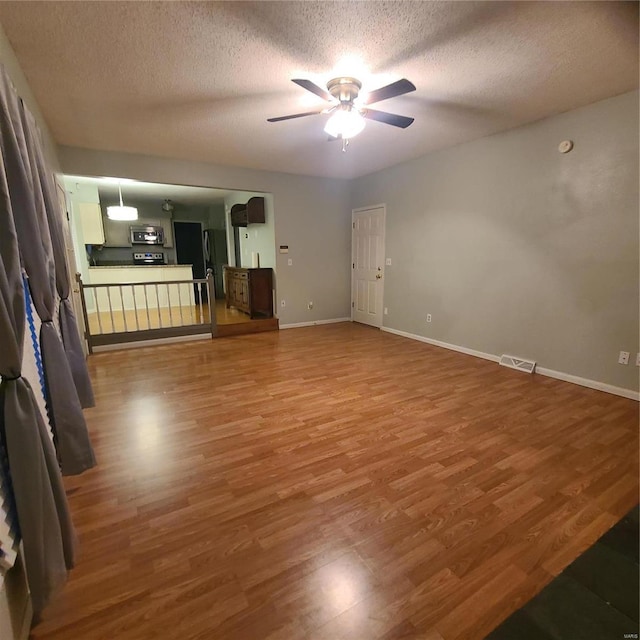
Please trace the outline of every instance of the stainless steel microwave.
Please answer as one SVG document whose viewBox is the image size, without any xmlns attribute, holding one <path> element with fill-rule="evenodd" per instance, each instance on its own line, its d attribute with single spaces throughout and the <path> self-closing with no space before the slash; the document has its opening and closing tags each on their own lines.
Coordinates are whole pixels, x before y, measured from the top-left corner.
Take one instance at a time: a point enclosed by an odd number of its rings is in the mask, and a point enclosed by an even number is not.
<svg viewBox="0 0 640 640">
<path fill-rule="evenodd" d="M 130 226 L 130 236 L 131 244 L 160 245 L 164 245 L 164 231 L 162 227 L 152 226 Z"/>
</svg>

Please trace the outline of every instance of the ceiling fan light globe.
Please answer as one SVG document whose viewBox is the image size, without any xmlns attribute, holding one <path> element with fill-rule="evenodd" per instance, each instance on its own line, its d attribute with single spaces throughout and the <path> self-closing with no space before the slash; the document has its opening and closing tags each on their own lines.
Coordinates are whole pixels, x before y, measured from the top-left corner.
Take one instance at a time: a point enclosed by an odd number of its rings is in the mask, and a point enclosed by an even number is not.
<svg viewBox="0 0 640 640">
<path fill-rule="evenodd" d="M 353 137 L 360 133 L 365 128 L 365 121 L 362 115 L 356 109 L 339 109 L 330 117 L 325 126 L 324 131 L 329 135 L 336 138 L 340 137 L 344 139 L 348 139 Z"/>
<path fill-rule="evenodd" d="M 107 206 L 107 217 L 112 220 L 122 221 L 137 220 L 138 218 L 138 211 L 136 207 L 116 205 L 112 206 Z"/>
</svg>

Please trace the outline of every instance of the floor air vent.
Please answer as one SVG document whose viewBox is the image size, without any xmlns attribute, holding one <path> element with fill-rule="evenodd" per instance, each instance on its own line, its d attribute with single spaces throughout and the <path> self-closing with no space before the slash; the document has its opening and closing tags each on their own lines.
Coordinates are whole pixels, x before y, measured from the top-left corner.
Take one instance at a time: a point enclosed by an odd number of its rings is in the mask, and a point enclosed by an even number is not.
<svg viewBox="0 0 640 640">
<path fill-rule="evenodd" d="M 536 363 L 533 361 L 526 360 L 507 355 L 502 355 L 499 364 L 507 367 L 528 373 L 533 373 L 535 369 Z"/>
</svg>

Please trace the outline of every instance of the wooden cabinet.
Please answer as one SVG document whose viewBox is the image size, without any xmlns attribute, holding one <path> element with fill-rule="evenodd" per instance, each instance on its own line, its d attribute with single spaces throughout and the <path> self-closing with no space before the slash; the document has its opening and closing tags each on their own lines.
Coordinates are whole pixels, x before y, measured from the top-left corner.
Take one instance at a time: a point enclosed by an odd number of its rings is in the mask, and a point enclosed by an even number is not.
<svg viewBox="0 0 640 640">
<path fill-rule="evenodd" d="M 78 203 L 78 214 L 80 225 L 82 240 L 85 245 L 105 245 L 105 237 L 103 225 L 101 208 L 99 204 L 95 203 L 83 203 Z"/>
<path fill-rule="evenodd" d="M 245 268 L 225 267 L 226 304 L 227 308 L 234 307 L 249 314 L 251 318 L 273 318 L 272 268 L 255 268 L 249 269 Z"/>
<path fill-rule="evenodd" d="M 247 204 L 236 204 L 231 207 L 230 217 L 232 226 L 237 227 L 245 227 L 250 224 L 259 223 L 265 223 L 265 214 L 264 197 L 256 197 L 249 198 Z"/>
</svg>

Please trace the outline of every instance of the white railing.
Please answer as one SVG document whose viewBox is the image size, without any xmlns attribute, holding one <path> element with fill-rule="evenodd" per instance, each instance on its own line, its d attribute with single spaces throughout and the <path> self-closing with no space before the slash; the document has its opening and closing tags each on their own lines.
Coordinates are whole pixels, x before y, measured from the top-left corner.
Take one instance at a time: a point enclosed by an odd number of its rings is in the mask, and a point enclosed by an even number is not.
<svg viewBox="0 0 640 640">
<path fill-rule="evenodd" d="M 79 273 L 77 278 L 81 295 L 87 340 L 91 352 L 95 346 L 204 333 L 216 334 L 217 328 L 215 314 L 215 293 L 212 273 L 209 269 L 206 278 L 200 279 L 127 283 L 84 284 Z"/>
</svg>

